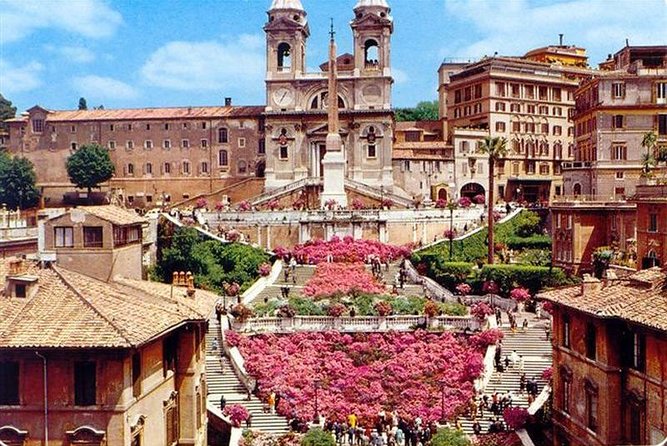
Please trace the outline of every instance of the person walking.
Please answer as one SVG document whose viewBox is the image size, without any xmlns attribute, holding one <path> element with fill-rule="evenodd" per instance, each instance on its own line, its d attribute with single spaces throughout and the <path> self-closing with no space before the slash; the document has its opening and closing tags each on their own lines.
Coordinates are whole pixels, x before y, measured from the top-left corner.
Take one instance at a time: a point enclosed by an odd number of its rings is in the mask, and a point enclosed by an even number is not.
<svg viewBox="0 0 667 446">
<path fill-rule="evenodd" d="M 275 413 L 276 395 L 274 391 L 271 391 L 271 392 L 268 397 L 268 399 L 269 413 L 273 414 Z"/>
<path fill-rule="evenodd" d="M 226 405 L 226 400 L 224 396 L 225 395 L 221 395 L 220 402 L 220 410 L 223 411 Z"/>
<path fill-rule="evenodd" d="M 525 365 L 525 361 L 522 355 L 519 355 L 519 360 L 518 364 L 519 368 L 519 373 L 524 373 Z"/>
<path fill-rule="evenodd" d="M 526 388 L 526 377 L 525 373 L 522 373 L 520 377 L 519 386 L 519 393 L 522 394 L 523 394 Z"/>
<path fill-rule="evenodd" d="M 516 369 L 517 366 L 519 361 L 519 356 L 515 349 L 514 351 L 513 349 L 511 356 L 512 369 Z"/>
</svg>

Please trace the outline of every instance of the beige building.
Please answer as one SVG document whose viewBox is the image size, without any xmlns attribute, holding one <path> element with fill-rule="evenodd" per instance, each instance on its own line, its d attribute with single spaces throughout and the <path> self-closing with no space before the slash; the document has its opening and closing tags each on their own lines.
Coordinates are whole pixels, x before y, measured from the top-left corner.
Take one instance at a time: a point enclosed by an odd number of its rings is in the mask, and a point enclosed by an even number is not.
<svg viewBox="0 0 667 446">
<path fill-rule="evenodd" d="M 446 121 L 444 125 L 450 141 L 459 129 L 482 131 L 493 137 L 503 137 L 507 139 L 508 156 L 498 163 L 495 196 L 500 200 L 543 202 L 563 193 L 562 163 L 572 159 L 574 131 L 569 117 L 574 105 L 574 92 L 581 78 L 590 74 L 591 70 L 579 67 L 586 59 L 580 48 L 560 46 L 533 50 L 523 57 L 487 57 L 475 63 L 443 63 L 439 69 L 441 114 Z M 469 176 L 471 166 L 481 178 L 480 168 L 474 165 L 484 157 L 475 153 L 473 139 L 481 140 L 482 134 L 470 133 L 460 133 L 456 154 L 475 154 L 467 163 L 457 163 L 457 195 L 468 195 L 486 192 L 486 185 Z"/>
<path fill-rule="evenodd" d="M 565 195 L 591 195 L 602 200 L 632 196 L 642 175 L 643 159 L 649 150 L 641 145 L 645 133 L 652 131 L 658 135 L 658 146 L 667 145 L 667 46 L 649 47 L 625 47 L 615 54 L 613 58 L 601 65 L 607 70 L 597 72 L 595 77 L 583 83 L 575 92 L 576 107 L 574 117 L 576 135 L 573 161 L 563 164 Z M 660 177 L 664 175 L 664 167 L 654 168 L 654 175 Z"/>
<path fill-rule="evenodd" d="M 14 446 L 61 445 L 207 445 L 206 385 L 204 336 L 208 319 L 217 296 L 202 291 L 124 278 L 103 282 L 51 263 L 6 259 L 0 263 L 0 279 L 4 292 L 0 302 L 0 443 Z"/>
</svg>

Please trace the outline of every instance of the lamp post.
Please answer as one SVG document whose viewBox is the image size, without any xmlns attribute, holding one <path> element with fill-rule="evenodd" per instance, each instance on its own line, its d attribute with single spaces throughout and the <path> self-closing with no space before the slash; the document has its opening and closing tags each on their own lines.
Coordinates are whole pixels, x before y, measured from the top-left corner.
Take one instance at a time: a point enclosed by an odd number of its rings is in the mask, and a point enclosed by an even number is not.
<svg viewBox="0 0 667 446">
<path fill-rule="evenodd" d="M 318 390 L 322 381 L 319 379 L 314 379 L 313 383 L 315 390 L 315 401 L 314 399 L 315 407 L 315 412 L 313 420 L 319 424 L 319 420 L 318 399 Z"/>
<path fill-rule="evenodd" d="M 450 199 L 447 206 L 450 212 L 450 216 L 449 249 L 449 260 L 451 263 L 453 256 L 453 241 L 454 235 L 453 230 L 453 213 L 457 206 L 456 202 Z"/>
<path fill-rule="evenodd" d="M 446 383 L 444 379 L 440 381 L 441 391 L 441 424 L 443 424 L 446 422 L 445 415 L 445 389 Z"/>
</svg>

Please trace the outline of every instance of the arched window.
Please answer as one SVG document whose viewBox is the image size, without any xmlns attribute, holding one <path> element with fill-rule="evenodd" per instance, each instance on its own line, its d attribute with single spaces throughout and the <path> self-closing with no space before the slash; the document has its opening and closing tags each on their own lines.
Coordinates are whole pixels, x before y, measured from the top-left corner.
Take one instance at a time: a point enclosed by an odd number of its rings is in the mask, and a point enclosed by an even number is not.
<svg viewBox="0 0 667 446">
<path fill-rule="evenodd" d="M 311 110 L 323 109 L 327 108 L 328 101 L 327 92 L 323 91 L 315 95 L 312 99 L 310 105 Z M 338 99 L 338 109 L 345 109 L 345 104 L 343 99 L 339 94 Z"/>
<path fill-rule="evenodd" d="M 374 67 L 378 66 L 379 62 L 379 46 L 376 40 L 370 39 L 365 42 L 364 47 L 365 63 L 367 67 Z"/>
<path fill-rule="evenodd" d="M 573 187 L 573 193 L 576 197 L 576 195 L 581 195 L 582 191 L 582 187 L 580 183 L 575 183 Z"/>
<path fill-rule="evenodd" d="M 130 175 L 134 175 L 134 165 L 131 163 L 130 162 L 127 166 L 127 174 Z"/>
<path fill-rule="evenodd" d="M 227 143 L 229 142 L 228 129 L 226 128 L 219 128 L 218 131 L 218 142 L 221 143 Z"/>
<path fill-rule="evenodd" d="M 289 44 L 284 42 L 280 44 L 279 43 L 277 57 L 278 67 L 279 71 L 289 71 L 291 68 L 291 48 Z"/>
<path fill-rule="evenodd" d="M 229 163 L 228 158 L 228 154 L 227 150 L 220 150 L 219 153 L 219 165 L 222 166 L 228 166 Z"/>
<path fill-rule="evenodd" d="M 242 160 L 241 159 L 238 163 L 238 173 L 241 174 L 246 174 L 247 172 L 247 165 L 246 161 Z"/>
<path fill-rule="evenodd" d="M 153 173 L 152 170 L 152 163 L 146 163 L 145 168 L 145 174 L 151 175 Z"/>
</svg>

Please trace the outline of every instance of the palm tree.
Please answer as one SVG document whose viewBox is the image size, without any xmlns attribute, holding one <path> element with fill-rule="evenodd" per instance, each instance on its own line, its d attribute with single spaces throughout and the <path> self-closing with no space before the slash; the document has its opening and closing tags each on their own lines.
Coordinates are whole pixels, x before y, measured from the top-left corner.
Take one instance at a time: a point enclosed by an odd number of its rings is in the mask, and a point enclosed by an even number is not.
<svg viewBox="0 0 667 446">
<path fill-rule="evenodd" d="M 483 154 L 488 154 L 489 160 L 489 167 L 488 172 L 489 176 L 488 187 L 488 213 L 487 217 L 488 225 L 488 264 L 494 264 L 494 221 L 493 217 L 494 201 L 495 179 L 495 165 L 497 161 L 507 156 L 507 140 L 503 137 L 494 137 L 486 136 L 479 147 L 479 151 Z"/>
<path fill-rule="evenodd" d="M 646 154 L 642 155 L 642 160 L 644 167 L 643 171 L 646 176 L 650 173 L 650 168 L 655 162 L 656 154 L 654 153 L 657 142 L 657 136 L 654 131 L 650 131 L 645 133 L 642 139 L 641 145 L 646 148 Z"/>
</svg>

